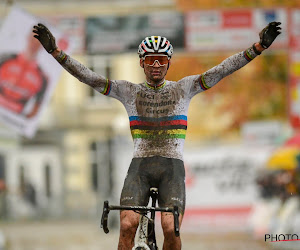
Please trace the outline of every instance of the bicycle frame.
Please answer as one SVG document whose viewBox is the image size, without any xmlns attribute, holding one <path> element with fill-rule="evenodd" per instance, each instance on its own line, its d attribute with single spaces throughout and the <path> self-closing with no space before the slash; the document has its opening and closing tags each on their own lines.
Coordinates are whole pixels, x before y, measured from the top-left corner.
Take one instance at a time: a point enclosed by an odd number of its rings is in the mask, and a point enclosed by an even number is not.
<svg viewBox="0 0 300 250">
<path fill-rule="evenodd" d="M 147 230 L 148 236 L 148 244 L 150 248 L 155 250 L 159 248 L 157 248 L 155 230 L 155 211 L 150 211 L 150 220 L 148 220 L 148 232 Z M 152 200 L 152 207 L 156 207 L 156 203 L 158 194 L 158 192 L 157 188 L 150 188 L 150 196 Z"/>
<path fill-rule="evenodd" d="M 157 250 L 156 238 L 155 233 L 155 211 L 164 212 L 169 212 L 173 213 L 174 219 L 174 232 L 177 237 L 180 235 L 179 228 L 179 213 L 178 206 L 161 208 L 156 206 L 157 196 L 157 189 L 150 188 L 150 196 L 152 200 L 152 207 L 142 206 L 119 206 L 109 205 L 109 201 L 104 201 L 103 211 L 101 221 L 101 226 L 106 234 L 109 233 L 108 224 L 108 215 L 111 210 L 130 210 L 142 213 L 141 214 L 139 226 L 137 232 L 137 236 L 138 242 L 133 249 L 146 249 Z M 146 217 L 147 212 L 150 212 L 150 218 Z"/>
</svg>

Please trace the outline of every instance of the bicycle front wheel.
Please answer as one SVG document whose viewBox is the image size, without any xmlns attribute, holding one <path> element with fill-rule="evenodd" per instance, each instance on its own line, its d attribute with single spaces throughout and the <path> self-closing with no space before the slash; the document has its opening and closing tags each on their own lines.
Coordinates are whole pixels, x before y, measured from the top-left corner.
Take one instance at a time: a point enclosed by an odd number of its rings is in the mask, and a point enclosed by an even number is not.
<svg viewBox="0 0 300 250">
<path fill-rule="evenodd" d="M 139 242 L 141 243 L 137 243 L 132 249 L 133 250 L 151 250 L 147 244 L 143 242 Z"/>
</svg>

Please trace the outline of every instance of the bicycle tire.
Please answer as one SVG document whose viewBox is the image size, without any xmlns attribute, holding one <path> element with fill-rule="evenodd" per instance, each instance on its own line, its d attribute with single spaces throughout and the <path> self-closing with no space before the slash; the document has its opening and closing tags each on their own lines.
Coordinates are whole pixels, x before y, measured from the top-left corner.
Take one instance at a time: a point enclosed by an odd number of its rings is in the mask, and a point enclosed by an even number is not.
<svg viewBox="0 0 300 250">
<path fill-rule="evenodd" d="M 140 217 L 139 227 L 138 227 L 136 235 L 135 245 L 133 249 L 139 249 L 138 247 L 144 247 L 140 249 L 151 250 L 148 245 L 148 237 L 147 239 L 148 233 L 148 218 L 141 214 Z"/>
<path fill-rule="evenodd" d="M 132 250 L 151 250 L 147 244 L 145 243 L 139 243 L 133 247 Z"/>
</svg>

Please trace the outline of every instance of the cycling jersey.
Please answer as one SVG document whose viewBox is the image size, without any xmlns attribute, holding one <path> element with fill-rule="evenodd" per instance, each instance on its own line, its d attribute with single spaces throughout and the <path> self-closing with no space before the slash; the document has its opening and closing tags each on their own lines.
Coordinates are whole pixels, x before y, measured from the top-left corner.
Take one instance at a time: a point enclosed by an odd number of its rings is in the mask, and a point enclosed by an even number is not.
<svg viewBox="0 0 300 250">
<path fill-rule="evenodd" d="M 202 74 L 198 75 L 188 76 L 178 81 L 170 81 L 166 80 L 163 84 L 156 88 L 150 85 L 146 82 L 137 84 L 122 80 L 108 80 L 92 71 L 69 56 L 62 64 L 62 66 L 81 81 L 89 85 L 104 95 L 117 99 L 124 105 L 129 117 L 130 127 L 134 143 L 134 158 L 158 156 L 169 158 L 183 159 L 183 148 L 187 127 L 187 116 L 189 104 L 193 96 L 212 87 L 223 78 L 228 75 L 239 69 L 257 56 L 251 47 L 226 59 L 220 64 Z"/>
</svg>

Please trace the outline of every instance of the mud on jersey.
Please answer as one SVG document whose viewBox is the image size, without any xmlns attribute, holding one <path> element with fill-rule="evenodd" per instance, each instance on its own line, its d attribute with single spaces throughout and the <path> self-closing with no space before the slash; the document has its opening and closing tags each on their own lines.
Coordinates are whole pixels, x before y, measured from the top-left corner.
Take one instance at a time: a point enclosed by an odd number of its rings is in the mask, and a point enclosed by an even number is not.
<svg viewBox="0 0 300 250">
<path fill-rule="evenodd" d="M 223 78 L 242 67 L 257 56 L 251 47 L 226 59 L 220 64 L 200 75 L 195 75 L 186 77 L 178 81 L 166 81 L 156 89 L 146 83 L 135 84 L 127 81 L 119 80 L 108 80 L 92 71 L 70 57 L 62 64 L 64 68 L 81 81 L 89 85 L 102 94 L 118 99 L 124 105 L 129 117 L 131 133 L 134 141 L 134 157 L 140 157 L 161 156 L 169 158 L 183 159 L 183 149 L 187 128 L 187 116 L 189 104 L 193 96 L 213 86 Z"/>
<path fill-rule="evenodd" d="M 178 82 L 166 81 L 157 89 L 150 86 L 147 83 L 135 84 L 125 81 L 108 81 L 107 88 L 111 90 L 107 95 L 117 99 L 123 103 L 128 114 L 130 123 L 130 128 L 134 143 L 134 157 L 146 157 L 159 155 L 164 157 L 182 159 L 183 146 L 187 128 L 187 115 L 189 103 L 192 97 L 197 93 L 202 91 L 199 84 L 199 76 L 191 76 L 185 78 Z"/>
</svg>

